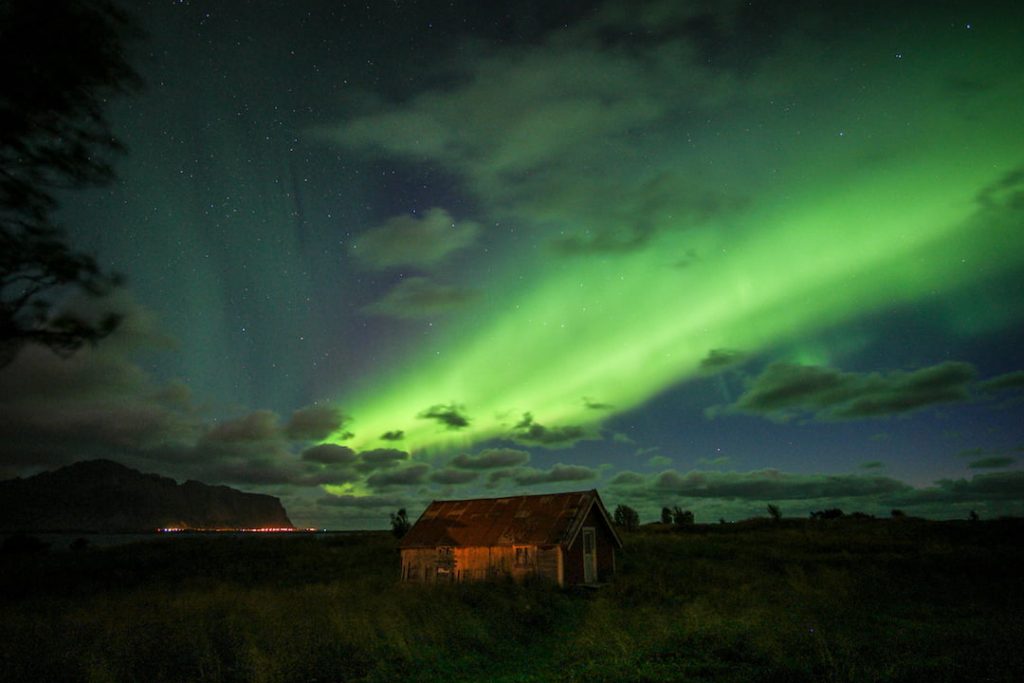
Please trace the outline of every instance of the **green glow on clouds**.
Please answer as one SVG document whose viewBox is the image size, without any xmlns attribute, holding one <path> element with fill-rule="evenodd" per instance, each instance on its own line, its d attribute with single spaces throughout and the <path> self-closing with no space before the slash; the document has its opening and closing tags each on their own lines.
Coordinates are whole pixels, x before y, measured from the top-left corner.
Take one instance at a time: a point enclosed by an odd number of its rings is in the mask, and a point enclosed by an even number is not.
<svg viewBox="0 0 1024 683">
<path fill-rule="evenodd" d="M 643 69 L 634 54 L 593 52 L 577 45 L 542 46 L 529 53 L 496 53 L 462 88 L 427 93 L 396 107 L 346 123 L 333 138 L 342 144 L 425 160 L 462 174 L 487 216 L 471 216 L 485 227 L 474 250 L 499 236 L 495 224 L 519 228 L 514 247 L 476 255 L 491 275 L 479 280 L 480 268 L 424 268 L 431 278 L 478 288 L 481 295 L 442 321 L 438 336 L 386 376 L 338 398 L 352 416 L 353 448 L 392 446 L 378 436 L 397 429 L 406 433 L 401 448 L 428 453 L 508 435 L 526 411 L 545 427 L 579 425 L 592 430 L 612 413 L 628 410 L 698 373 L 701 360 L 714 348 L 753 353 L 869 313 L 956 291 L 1023 265 L 1019 209 L 984 205 L 978 196 L 1024 163 L 1022 83 L 996 60 L 957 61 L 973 47 L 959 44 L 897 64 L 889 48 L 850 40 L 834 66 L 816 63 L 814 45 L 761 65 L 756 89 L 748 83 L 717 84 L 715 74 L 690 73 L 681 87 L 670 87 L 669 43 L 650 49 Z M 980 99 L 961 100 L 944 87 L 951 72 L 980 79 L 1000 78 Z M 461 406 L 471 424 L 459 430 L 417 415 L 437 404 Z M 1004 60 L 1021 50 L 1004 45 L 989 48 Z M 859 63 L 864 73 L 844 81 L 846 63 Z M 493 135 L 505 126 L 526 142 Z M 614 407 L 594 411 L 584 399 Z M 522 116 L 515 126 L 508 120 L 510 110 Z M 826 351 L 807 351 L 815 361 Z"/>
</svg>

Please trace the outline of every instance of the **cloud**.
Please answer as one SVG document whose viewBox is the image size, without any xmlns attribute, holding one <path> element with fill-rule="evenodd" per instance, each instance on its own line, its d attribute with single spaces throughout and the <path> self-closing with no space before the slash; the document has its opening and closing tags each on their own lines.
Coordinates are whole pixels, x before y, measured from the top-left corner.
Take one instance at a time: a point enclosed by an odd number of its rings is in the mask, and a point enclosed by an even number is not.
<svg viewBox="0 0 1024 683">
<path fill-rule="evenodd" d="M 976 198 L 979 207 L 993 209 L 1018 208 L 1024 208 L 1024 166 L 1020 166 L 1006 173 L 998 180 L 981 189 Z"/>
<path fill-rule="evenodd" d="M 407 486 L 421 483 L 430 466 L 421 463 L 398 469 L 393 469 L 374 473 L 367 478 L 366 482 L 372 489 L 383 489 L 400 486 Z"/>
<path fill-rule="evenodd" d="M 646 477 L 644 475 L 634 472 L 628 471 L 624 471 L 615 475 L 609 482 L 612 485 L 635 485 L 642 484 L 646 481 Z"/>
<path fill-rule="evenodd" d="M 646 248 L 664 231 L 690 228 L 721 217 L 745 204 L 745 198 L 723 193 L 720 185 L 695 172 L 700 164 L 692 154 L 681 161 L 659 137 L 645 139 L 643 133 L 666 122 L 686 121 L 704 107 L 716 108 L 737 97 L 758 97 L 756 82 L 739 83 L 719 67 L 709 68 L 692 36 L 683 36 L 684 24 L 652 33 L 643 29 L 644 40 L 627 40 L 625 31 L 591 22 L 578 22 L 533 45 L 509 47 L 474 45 L 475 61 L 444 86 L 351 117 L 326 134 L 330 140 L 347 148 L 370 148 L 387 157 L 397 156 L 435 164 L 463 178 L 484 204 L 532 224 L 560 226 L 551 243 L 554 253 L 572 256 L 624 253 Z M 628 44 L 611 50 L 606 43 L 613 32 Z M 723 19 L 723 28 L 734 20 Z"/>
<path fill-rule="evenodd" d="M 671 458 L 661 455 L 655 455 L 647 460 L 646 464 L 651 467 L 666 467 L 670 466 L 674 463 Z"/>
<path fill-rule="evenodd" d="M 424 419 L 432 419 L 452 430 L 460 429 L 469 426 L 471 420 L 462 412 L 464 408 L 453 403 L 448 405 L 438 404 L 430 407 L 419 414 L 417 418 Z"/>
<path fill-rule="evenodd" d="M 722 348 L 718 349 L 711 349 L 706 357 L 701 360 L 700 365 L 700 369 L 705 372 L 716 372 L 730 366 L 736 365 L 746 359 L 746 354 L 734 349 L 729 349 Z"/>
<path fill-rule="evenodd" d="M 380 440 L 391 441 L 400 441 L 404 439 L 404 430 L 395 430 L 386 432 L 380 436 Z"/>
<path fill-rule="evenodd" d="M 615 184 L 599 184 L 602 197 L 592 202 L 602 206 L 603 215 L 597 215 L 580 202 L 581 197 L 572 197 L 568 206 L 547 205 L 547 211 L 559 212 L 569 209 L 586 223 L 586 229 L 555 238 L 551 244 L 555 252 L 567 256 L 625 254 L 645 248 L 664 231 L 673 226 L 696 227 L 737 212 L 748 204 L 747 198 L 736 195 L 729 195 L 716 188 L 703 187 L 675 171 L 666 169 L 652 174 L 643 174 L 640 179 L 616 179 Z M 688 249 L 683 259 L 697 260 L 693 250 Z M 563 183 L 563 192 L 571 192 L 569 183 Z"/>
<path fill-rule="evenodd" d="M 999 375 L 978 383 L 979 390 L 989 393 L 995 393 L 1003 391 L 1010 391 L 1024 389 L 1024 371 L 1015 371 Z"/>
<path fill-rule="evenodd" d="M 689 498 L 710 498 L 756 500 L 791 500 L 856 497 L 898 493 L 910 489 L 908 485 L 888 477 L 853 475 L 805 475 L 784 473 L 772 468 L 758 471 L 739 472 L 690 471 L 685 474 L 670 470 L 654 476 L 649 480 L 649 487 L 654 492 Z"/>
<path fill-rule="evenodd" d="M 610 410 L 614 409 L 614 405 L 608 403 L 593 401 L 585 396 L 582 400 L 585 407 L 589 410 Z"/>
<path fill-rule="evenodd" d="M 511 469 L 501 469 L 492 471 L 488 474 L 486 486 L 489 488 L 493 488 L 505 480 L 509 480 L 515 475 L 515 470 Z"/>
<path fill-rule="evenodd" d="M 208 443 L 242 443 L 270 441 L 281 438 L 282 433 L 278 421 L 278 415 L 267 411 L 255 411 L 242 417 L 218 422 L 204 435 L 202 440 Z"/>
<path fill-rule="evenodd" d="M 433 207 L 420 217 L 405 215 L 392 217 L 383 224 L 365 231 L 356 239 L 351 248 L 351 253 L 364 262 L 376 268 L 386 268 L 400 266 L 430 267 L 436 264 L 453 252 L 471 245 L 476 239 L 479 232 L 479 225 L 471 221 L 457 221 L 443 208 Z"/>
<path fill-rule="evenodd" d="M 913 504 L 936 503 L 946 504 L 1003 501 L 1019 502 L 1024 499 L 1024 471 L 1013 471 L 979 474 L 970 479 L 943 479 L 936 482 L 933 486 L 921 489 L 910 489 L 896 499 L 897 503 L 909 505 Z"/>
<path fill-rule="evenodd" d="M 431 474 L 429 478 L 432 482 L 449 485 L 454 485 L 465 484 L 476 480 L 479 476 L 478 472 L 465 471 L 463 470 L 446 469 L 437 471 Z"/>
<path fill-rule="evenodd" d="M 475 297 L 475 293 L 468 289 L 437 283 L 427 278 L 418 276 L 405 278 L 382 298 L 371 304 L 363 307 L 363 311 L 376 315 L 405 319 L 428 318 L 444 314 L 462 307 Z"/>
<path fill-rule="evenodd" d="M 395 449 L 374 449 L 360 452 L 357 467 L 361 472 L 368 472 L 380 469 L 388 469 L 396 466 L 401 462 L 407 460 L 409 456 L 407 452 Z"/>
<path fill-rule="evenodd" d="M 174 343 L 159 331 L 151 313 L 137 304 L 125 291 L 110 297 L 76 299 L 67 306 L 84 319 L 110 310 L 124 317 L 121 326 L 98 346 L 87 346 L 65 359 L 38 345 L 26 345 L 0 373 L 0 465 L 11 471 L 56 466 L 91 457 L 108 457 L 193 443 L 207 429 L 186 386 L 176 381 L 160 385 L 131 358 L 138 351 L 163 350 Z"/>
<path fill-rule="evenodd" d="M 452 466 L 463 469 L 478 470 L 518 466 L 527 463 L 530 459 L 530 455 L 527 451 L 503 448 L 496 448 L 492 449 L 485 449 L 475 456 L 460 454 L 451 461 Z"/>
<path fill-rule="evenodd" d="M 325 439 L 339 429 L 346 422 L 346 417 L 338 407 L 313 405 L 293 412 L 286 426 L 285 431 L 289 439 L 301 441 L 317 441 Z"/>
<path fill-rule="evenodd" d="M 1008 467 L 1016 462 L 1015 458 L 1007 456 L 993 456 L 980 459 L 970 462 L 968 466 L 972 469 L 987 469 Z"/>
<path fill-rule="evenodd" d="M 575 465 L 569 465 L 560 463 L 547 470 L 541 470 L 530 468 L 522 468 L 518 470 L 514 470 L 510 476 L 518 485 L 525 486 L 550 483 L 584 481 L 596 478 L 599 472 L 589 467 Z"/>
<path fill-rule="evenodd" d="M 797 474 L 768 469 L 746 472 L 670 471 L 648 476 L 634 472 L 621 472 L 606 485 L 608 495 L 634 505 L 645 514 L 655 514 L 661 506 L 679 501 L 713 519 L 723 516 L 731 518 L 762 514 L 766 502 L 787 503 L 789 511 L 803 509 L 804 513 L 824 507 L 839 507 L 848 511 L 854 509 L 884 514 L 895 507 L 930 517 L 959 517 L 961 511 L 969 507 L 995 514 L 1021 514 L 1024 497 L 1024 472 L 1018 470 L 980 474 L 970 479 L 940 480 L 930 486 L 917 488 L 890 477 L 855 474 Z"/>
<path fill-rule="evenodd" d="M 301 455 L 301 459 L 306 461 L 330 465 L 346 465 L 354 463 L 357 457 L 354 451 L 348 447 L 335 444 L 321 444 L 304 450 Z"/>
<path fill-rule="evenodd" d="M 257 410 L 239 418 L 231 419 L 217 422 L 204 437 L 204 441 L 211 442 L 233 443 L 238 442 L 261 442 L 273 440 L 280 436 L 278 417 L 275 413 L 265 410 Z"/>
<path fill-rule="evenodd" d="M 864 462 L 859 466 L 863 469 L 880 469 L 885 467 L 885 465 L 882 461 L 876 460 L 868 461 Z"/>
<path fill-rule="evenodd" d="M 376 495 L 357 496 L 353 495 L 336 495 L 330 494 L 317 499 L 316 505 L 343 508 L 366 509 L 400 508 L 405 507 L 406 502 L 402 498 Z"/>
<path fill-rule="evenodd" d="M 831 368 L 780 362 L 768 366 L 728 410 L 770 416 L 781 420 L 803 415 L 825 420 L 872 418 L 911 412 L 928 406 L 969 400 L 970 383 L 976 374 L 972 365 L 961 362 L 947 362 L 910 372 L 896 371 L 885 373 L 845 373 Z"/>
<path fill-rule="evenodd" d="M 565 426 L 547 427 L 536 422 L 530 412 L 523 414 L 522 419 L 512 428 L 511 437 L 519 443 L 537 444 L 546 446 L 559 445 L 570 445 L 578 441 L 588 438 L 586 431 L 580 426 L 569 425 Z"/>
</svg>

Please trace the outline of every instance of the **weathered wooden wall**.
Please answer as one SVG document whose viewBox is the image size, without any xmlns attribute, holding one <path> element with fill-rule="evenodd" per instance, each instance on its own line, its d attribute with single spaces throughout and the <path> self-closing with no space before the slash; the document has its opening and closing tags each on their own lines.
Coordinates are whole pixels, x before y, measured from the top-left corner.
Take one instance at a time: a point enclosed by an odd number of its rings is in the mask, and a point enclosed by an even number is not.
<svg viewBox="0 0 1024 683">
<path fill-rule="evenodd" d="M 559 582 L 559 557 L 561 550 L 558 546 L 529 546 L 529 562 L 524 566 L 516 566 L 516 549 L 512 546 L 495 546 L 491 547 L 453 547 L 450 554 L 435 548 L 402 548 L 402 579 L 406 581 L 432 583 L 452 581 L 468 581 L 493 580 L 505 577 L 522 580 L 532 576 L 539 576 L 555 582 Z"/>
</svg>

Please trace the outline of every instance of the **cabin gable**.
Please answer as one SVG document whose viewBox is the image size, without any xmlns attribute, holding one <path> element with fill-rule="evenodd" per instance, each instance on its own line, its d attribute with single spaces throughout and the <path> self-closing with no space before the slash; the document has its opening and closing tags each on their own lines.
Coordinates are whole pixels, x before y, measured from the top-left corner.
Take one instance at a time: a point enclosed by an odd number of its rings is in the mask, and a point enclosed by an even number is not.
<svg viewBox="0 0 1024 683">
<path fill-rule="evenodd" d="M 594 530 L 594 547 L 593 551 L 596 571 L 595 583 L 603 583 L 609 581 L 616 571 L 615 552 L 621 545 L 612 527 L 608 525 L 595 505 L 587 515 L 565 552 L 565 567 L 564 584 L 571 585 L 587 583 L 585 575 L 584 548 L 584 529 Z"/>
</svg>

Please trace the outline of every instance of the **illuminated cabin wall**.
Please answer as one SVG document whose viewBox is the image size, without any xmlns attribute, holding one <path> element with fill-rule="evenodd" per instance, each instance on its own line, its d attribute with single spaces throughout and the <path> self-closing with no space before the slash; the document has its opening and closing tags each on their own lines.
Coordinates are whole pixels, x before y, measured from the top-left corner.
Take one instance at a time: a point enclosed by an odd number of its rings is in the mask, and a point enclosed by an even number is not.
<svg viewBox="0 0 1024 683">
<path fill-rule="evenodd" d="M 492 580 L 508 577 L 521 581 L 529 577 L 540 577 L 562 584 L 559 571 L 562 549 L 556 545 L 541 546 L 518 546 L 526 550 L 526 561 L 517 563 L 517 546 L 455 547 L 448 552 L 439 548 L 412 548 L 402 549 L 402 579 L 406 581 L 431 583 Z"/>
</svg>

